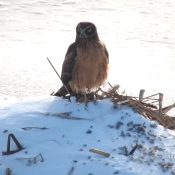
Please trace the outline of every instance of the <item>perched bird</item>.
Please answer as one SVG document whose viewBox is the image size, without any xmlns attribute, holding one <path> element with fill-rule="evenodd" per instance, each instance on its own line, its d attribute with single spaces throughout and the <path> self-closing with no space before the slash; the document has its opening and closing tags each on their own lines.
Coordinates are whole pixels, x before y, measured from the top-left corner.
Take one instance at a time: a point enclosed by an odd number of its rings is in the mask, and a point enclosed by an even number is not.
<svg viewBox="0 0 175 175">
<path fill-rule="evenodd" d="M 72 95 L 73 94 L 87 94 L 92 92 L 101 86 L 105 81 L 107 77 L 108 67 L 109 58 L 108 57 L 108 52 L 104 44 L 100 40 L 98 35 L 96 26 L 93 23 L 89 22 L 81 22 L 77 25 L 76 30 L 76 38 L 75 42 L 70 45 L 67 51 L 62 67 L 61 79 L 64 86 L 63 86 L 53 95 L 60 96 L 64 96 L 69 93 L 68 92 Z"/>
</svg>

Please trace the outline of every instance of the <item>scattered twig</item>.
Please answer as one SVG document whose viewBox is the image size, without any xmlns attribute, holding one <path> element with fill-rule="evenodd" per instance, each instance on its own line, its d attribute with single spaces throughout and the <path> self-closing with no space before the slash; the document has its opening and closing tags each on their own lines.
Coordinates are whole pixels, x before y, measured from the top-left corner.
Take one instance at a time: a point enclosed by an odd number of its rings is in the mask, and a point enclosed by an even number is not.
<svg viewBox="0 0 175 175">
<path fill-rule="evenodd" d="M 50 129 L 46 127 L 24 127 L 20 129 L 26 130 L 37 129 L 43 130 Z"/>
<path fill-rule="evenodd" d="M 136 144 L 131 150 L 128 154 L 129 155 L 133 155 L 136 150 L 138 146 L 138 140 L 137 138 Z"/>
<path fill-rule="evenodd" d="M 88 151 L 101 155 L 105 157 L 109 157 L 110 155 L 110 153 L 105 152 L 95 148 L 93 148 Z"/>
<path fill-rule="evenodd" d="M 144 89 L 141 89 L 139 95 L 139 101 L 142 101 L 145 91 Z"/>
<path fill-rule="evenodd" d="M 3 155 L 8 155 L 13 154 L 22 150 L 23 149 L 24 149 L 20 143 L 17 139 L 14 134 L 10 133 L 8 136 L 7 145 L 7 151 L 3 151 L 2 154 Z M 16 150 L 11 150 L 11 138 L 15 144 L 17 148 Z"/>
<path fill-rule="evenodd" d="M 35 111 L 33 112 L 25 113 L 25 115 L 39 115 L 46 116 L 57 117 L 62 119 L 77 120 L 92 120 L 90 119 L 83 118 L 76 116 L 71 116 L 72 113 L 70 112 L 57 113 L 45 112 L 40 112 L 36 111 L 35 113 Z M 21 128 L 25 130 L 26 128 L 26 130 L 31 129 L 41 129 L 45 130 L 43 129 L 49 129 L 45 127 L 25 127 L 27 128 L 23 127 L 25 128 Z"/>
<path fill-rule="evenodd" d="M 109 81 L 108 84 L 112 89 L 113 87 Z"/>
<path fill-rule="evenodd" d="M 159 95 L 159 93 L 157 93 L 152 95 L 151 95 L 144 98 L 145 99 L 153 99 L 150 97 L 153 97 Z"/>
<path fill-rule="evenodd" d="M 12 175 L 12 172 L 10 168 L 6 168 L 5 173 L 5 175 Z"/>
<path fill-rule="evenodd" d="M 117 102 L 118 105 L 120 105 L 128 103 L 130 100 L 131 99 L 127 99 L 122 101 Z"/>
<path fill-rule="evenodd" d="M 102 93 L 99 98 L 100 99 L 112 98 L 111 99 L 111 100 L 114 104 L 114 107 L 119 104 L 120 105 L 127 105 L 134 109 L 137 112 L 143 116 L 152 120 L 155 120 L 159 122 L 159 124 L 160 124 L 170 129 L 175 129 L 175 121 L 172 117 L 167 115 L 166 113 L 170 110 L 175 107 L 175 104 L 168 106 L 163 108 L 162 105 L 163 99 L 163 95 L 162 93 L 158 93 L 145 97 L 143 97 L 143 90 L 141 91 L 140 96 L 140 101 L 138 97 L 129 96 L 125 95 L 121 95 L 117 93 L 115 87 L 110 86 L 113 88 L 108 91 L 107 92 L 101 89 L 100 90 Z M 155 102 L 159 103 L 156 106 Z M 157 98 L 155 98 L 155 96 L 160 96 Z"/>
<path fill-rule="evenodd" d="M 68 89 L 67 87 L 63 82 L 60 75 L 59 74 L 53 65 L 48 57 L 47 58 L 47 59 L 50 64 L 59 78 L 66 90 L 67 90 L 68 94 L 70 94 L 71 96 L 71 94 Z"/>
<path fill-rule="evenodd" d="M 71 112 L 65 112 L 63 113 L 50 113 L 47 115 L 57 117 L 64 119 L 73 120 L 89 120 L 91 119 L 87 119 L 79 117 L 71 116 Z"/>
<path fill-rule="evenodd" d="M 39 162 L 44 162 L 44 159 L 41 153 L 33 157 L 29 158 L 17 158 L 17 160 L 27 160 L 27 165 L 29 166 L 33 164 L 35 164 Z"/>
<path fill-rule="evenodd" d="M 68 173 L 68 175 L 72 175 L 74 171 L 75 167 L 71 167 L 71 168 Z"/>
<path fill-rule="evenodd" d="M 163 95 L 162 93 L 158 93 L 145 97 L 144 98 L 144 94 L 145 90 L 141 89 L 139 97 L 131 96 L 122 93 L 120 94 L 118 93 L 119 85 L 114 86 L 112 85 L 108 82 L 110 89 L 106 91 L 100 88 L 95 92 L 96 98 L 94 99 L 88 99 L 88 102 L 91 101 L 106 99 L 111 99 L 115 108 L 118 104 L 121 105 L 126 105 L 130 107 L 135 111 L 145 117 L 150 119 L 151 120 L 155 120 L 160 124 L 167 128 L 171 129 L 175 129 L 175 120 L 170 116 L 166 114 L 168 111 L 175 107 L 175 104 L 168 106 L 163 108 Z M 68 116 L 63 114 L 51 114 L 49 113 L 48 115 L 61 117 L 59 118 L 72 119 L 81 120 L 81 118 L 73 117 Z M 81 99 L 81 93 L 79 97 L 75 96 L 77 98 Z M 80 101 L 76 100 L 79 102 L 85 102 L 84 100 Z"/>
<path fill-rule="evenodd" d="M 159 117 L 162 117 L 162 108 L 163 98 L 163 94 L 161 93 L 159 93 Z"/>
<path fill-rule="evenodd" d="M 118 149 L 120 149 L 120 153 L 119 154 L 123 155 L 128 156 L 128 150 L 126 146 L 121 147 Z"/>
<path fill-rule="evenodd" d="M 166 107 L 162 108 L 162 113 L 165 114 L 171 110 L 171 109 L 175 107 L 175 103 Z"/>
</svg>

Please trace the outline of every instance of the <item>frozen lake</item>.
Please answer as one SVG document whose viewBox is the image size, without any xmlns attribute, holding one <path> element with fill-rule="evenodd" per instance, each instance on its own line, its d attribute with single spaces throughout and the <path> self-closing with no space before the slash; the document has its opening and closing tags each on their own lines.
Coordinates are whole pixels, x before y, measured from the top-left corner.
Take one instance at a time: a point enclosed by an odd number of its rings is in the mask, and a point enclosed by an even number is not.
<svg viewBox="0 0 175 175">
<path fill-rule="evenodd" d="M 88 1 L 82 0 L 10 0 L 0 0 L 0 95 L 14 96 L 18 98 L 23 98 L 50 94 L 53 90 L 57 90 L 62 84 L 48 63 L 46 57 L 50 58 L 57 69 L 60 73 L 63 60 L 69 44 L 75 40 L 75 26 L 81 21 L 90 21 L 95 23 L 101 40 L 106 43 L 110 56 L 110 64 L 109 81 L 113 84 L 120 84 L 122 88 L 129 94 L 138 95 L 140 89 L 144 88 L 148 94 L 156 92 L 160 92 L 164 93 L 168 102 L 175 102 L 175 8 L 175 0 L 131 0 L 92 0 Z"/>
</svg>

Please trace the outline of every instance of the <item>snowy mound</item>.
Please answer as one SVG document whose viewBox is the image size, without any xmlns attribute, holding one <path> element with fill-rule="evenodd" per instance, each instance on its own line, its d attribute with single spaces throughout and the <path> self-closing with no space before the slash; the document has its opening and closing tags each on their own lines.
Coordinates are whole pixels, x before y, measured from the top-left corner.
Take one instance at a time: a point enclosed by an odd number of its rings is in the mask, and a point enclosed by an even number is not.
<svg viewBox="0 0 175 175">
<path fill-rule="evenodd" d="M 4 174 L 6 168 L 10 168 L 13 175 L 47 175 L 51 174 L 70 175 L 138 175 L 175 174 L 174 168 L 175 154 L 175 144 L 174 142 L 175 136 L 174 132 L 159 126 L 156 122 L 150 121 L 137 114 L 130 108 L 126 106 L 113 106 L 113 103 L 108 100 L 97 101 L 97 103 L 89 103 L 87 108 L 84 104 L 77 104 L 73 98 L 71 102 L 55 97 L 49 97 L 33 101 L 22 101 L 7 105 L 0 106 L 0 149 L 1 153 L 7 150 L 7 139 L 9 134 L 13 133 L 24 148 L 24 149 L 14 154 L 8 155 L 0 155 L 0 174 Z M 100 150 L 110 154 L 108 157 L 88 151 L 93 148 Z M 15 145 L 11 145 L 11 149 L 15 149 Z"/>
</svg>

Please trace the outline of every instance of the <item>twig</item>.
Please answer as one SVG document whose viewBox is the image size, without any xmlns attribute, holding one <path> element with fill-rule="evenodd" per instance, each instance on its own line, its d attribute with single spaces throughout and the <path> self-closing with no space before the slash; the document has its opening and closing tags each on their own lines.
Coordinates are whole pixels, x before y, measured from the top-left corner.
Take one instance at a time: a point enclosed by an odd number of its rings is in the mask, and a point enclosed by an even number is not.
<svg viewBox="0 0 175 175">
<path fill-rule="evenodd" d="M 109 81 L 108 84 L 112 89 L 113 87 L 110 83 Z"/>
<path fill-rule="evenodd" d="M 106 152 L 93 148 L 88 151 L 101 155 L 105 157 L 109 157 L 110 155 L 111 154 Z"/>
<path fill-rule="evenodd" d="M 138 146 L 138 140 L 137 138 L 136 144 L 128 154 L 129 155 L 133 155 L 136 150 Z"/>
<path fill-rule="evenodd" d="M 175 107 L 175 104 L 173 104 L 169 106 L 163 108 L 162 106 L 163 99 L 163 95 L 162 93 L 158 93 L 145 97 L 143 97 L 143 92 L 141 92 L 140 97 L 141 101 L 139 101 L 139 97 L 125 95 L 120 93 L 120 94 L 116 92 L 116 88 L 114 85 L 114 87 L 108 83 L 111 88 L 110 90 L 106 91 L 99 89 L 102 93 L 98 94 L 97 99 L 111 99 L 111 100 L 114 104 L 114 108 L 115 106 L 115 105 L 120 104 L 128 105 L 130 107 L 135 111 L 146 118 L 149 118 L 150 120 L 154 120 L 156 121 L 163 126 L 170 129 L 175 129 L 175 120 L 173 117 L 166 114 L 168 111 Z"/>
<path fill-rule="evenodd" d="M 162 115 L 162 108 L 163 98 L 163 94 L 161 93 L 159 93 L 159 117 L 163 116 Z"/>
<path fill-rule="evenodd" d="M 12 175 L 12 172 L 10 168 L 6 168 L 5 173 L 5 175 Z"/>
<path fill-rule="evenodd" d="M 144 94 L 145 90 L 143 89 L 141 89 L 139 95 L 139 101 L 142 101 Z"/>
<path fill-rule="evenodd" d="M 23 147 L 17 139 L 14 134 L 10 133 L 8 136 L 7 143 L 7 151 L 4 151 L 3 150 L 2 155 L 8 155 L 13 154 L 22 150 L 23 149 L 25 149 Z M 11 150 L 11 138 L 15 144 L 17 148 L 16 150 Z"/>
<path fill-rule="evenodd" d="M 131 99 L 127 99 L 122 101 L 117 102 L 118 105 L 120 105 L 128 103 L 130 100 Z"/>
<path fill-rule="evenodd" d="M 71 168 L 68 173 L 68 175 L 72 175 L 74 171 L 75 167 L 71 167 Z"/>
<path fill-rule="evenodd" d="M 102 93 L 103 99 L 105 94 L 108 98 L 108 92 L 103 91 L 100 87 L 99 90 L 99 92 L 100 90 L 103 94 Z"/>
<path fill-rule="evenodd" d="M 75 120 L 90 120 L 91 122 L 91 119 L 81 118 L 82 117 L 71 116 L 71 112 L 65 112 L 63 113 L 47 113 L 46 117 L 47 116 L 49 116 L 58 117 L 62 119 Z"/>
<path fill-rule="evenodd" d="M 20 129 L 27 130 L 36 129 L 45 130 L 49 128 L 46 127 L 24 127 Z"/>
<path fill-rule="evenodd" d="M 67 87 L 63 82 L 60 75 L 59 74 L 51 62 L 47 56 L 47 59 L 50 64 L 54 70 L 61 81 L 66 90 L 67 90 L 68 94 L 70 94 L 71 95 Z"/>
<path fill-rule="evenodd" d="M 165 114 L 173 108 L 175 107 L 175 103 L 171 105 L 166 107 L 162 108 L 162 113 Z"/>
<path fill-rule="evenodd" d="M 160 94 L 158 93 L 151 95 L 144 98 L 149 98 Z"/>
<path fill-rule="evenodd" d="M 39 153 L 39 154 L 33 157 L 29 158 L 17 158 L 17 160 L 26 160 L 27 162 L 28 167 L 29 166 L 33 164 L 37 164 L 39 162 L 44 162 L 44 159 L 41 153 Z"/>
<path fill-rule="evenodd" d="M 149 105 L 149 103 L 141 102 L 141 104 L 142 104 L 146 107 L 151 107 L 149 108 L 157 109 L 157 106 L 154 105 L 150 103 Z"/>
<path fill-rule="evenodd" d="M 115 85 L 111 90 L 110 89 L 108 93 L 111 94 L 119 95 L 118 94 L 117 92 L 116 94 L 116 90 L 119 89 L 119 85 Z"/>
</svg>

